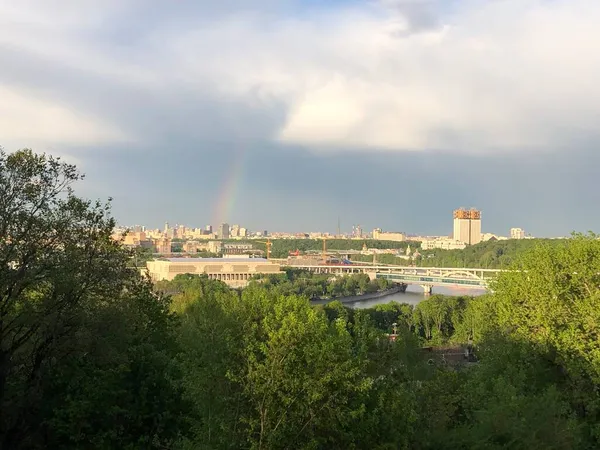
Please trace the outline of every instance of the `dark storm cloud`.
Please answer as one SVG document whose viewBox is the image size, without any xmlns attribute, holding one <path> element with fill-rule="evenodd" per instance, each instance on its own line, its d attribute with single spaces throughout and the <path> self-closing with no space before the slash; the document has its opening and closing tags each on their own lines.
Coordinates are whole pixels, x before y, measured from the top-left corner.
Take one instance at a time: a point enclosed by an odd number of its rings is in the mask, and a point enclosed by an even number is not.
<svg viewBox="0 0 600 450">
<path fill-rule="evenodd" d="M 593 205 L 600 201 L 595 168 L 600 164 L 600 156 L 593 150 L 551 155 L 545 158 L 516 156 L 479 158 L 444 154 L 382 154 L 321 157 L 305 151 L 265 145 L 251 150 L 252 158 L 247 158 L 236 195 L 236 211 L 229 221 L 242 222 L 256 229 L 309 231 L 320 227 L 334 232 L 340 216 L 343 229 L 349 230 L 352 224 L 361 224 L 366 230 L 381 226 L 385 229 L 430 234 L 451 234 L 451 216 L 453 208 L 474 206 L 483 209 L 484 231 L 507 235 L 510 227 L 518 226 L 542 236 L 565 235 L 574 230 L 597 229 L 598 214 Z M 88 181 L 94 183 L 106 177 L 115 180 L 101 194 L 115 196 L 115 213 L 131 222 L 143 222 L 158 226 L 164 221 L 204 224 L 210 222 L 214 203 L 235 157 L 240 157 L 233 144 L 211 143 L 209 158 L 202 158 L 192 151 L 165 154 L 164 148 L 158 148 L 140 158 L 131 153 L 115 149 L 90 160 Z M 197 144 L 178 142 L 178 147 L 184 149 Z"/>
</svg>

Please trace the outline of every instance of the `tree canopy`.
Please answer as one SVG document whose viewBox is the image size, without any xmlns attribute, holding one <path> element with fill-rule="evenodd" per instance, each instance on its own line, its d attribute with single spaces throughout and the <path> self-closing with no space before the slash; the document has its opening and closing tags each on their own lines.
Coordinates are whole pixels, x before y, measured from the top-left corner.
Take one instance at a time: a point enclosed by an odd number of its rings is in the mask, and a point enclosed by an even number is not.
<svg viewBox="0 0 600 450">
<path fill-rule="evenodd" d="M 115 224 L 106 205 L 77 198 L 71 186 L 82 178 L 75 167 L 52 157 L 23 150 L 10 154 L 0 151 L 0 261 L 0 448 L 81 448 L 93 441 L 98 448 L 159 447 L 173 440 L 179 432 L 178 389 L 169 377 L 174 356 L 172 318 L 166 303 L 155 296 L 149 284 L 128 267 L 131 254 L 110 238 Z"/>
<path fill-rule="evenodd" d="M 76 197 L 73 187 L 82 177 L 75 167 L 50 156 L 23 150 L 11 154 L 0 153 L 0 449 L 287 449 L 588 449 L 600 447 L 600 240 L 592 233 L 561 241 L 538 241 L 525 251 L 513 250 L 508 271 L 501 273 L 489 294 L 473 298 L 434 295 L 415 305 L 392 303 L 361 310 L 349 308 L 338 301 L 316 306 L 310 299 L 325 294 L 330 297 L 382 288 L 360 275 L 333 279 L 291 270 L 285 274 L 256 280 L 240 291 L 205 276 L 182 274 L 172 280 L 151 284 L 136 268 L 136 259 L 144 255 L 127 250 L 111 238 L 114 226 L 109 205 Z"/>
<path fill-rule="evenodd" d="M 376 255 L 377 262 L 386 264 L 405 265 L 413 264 L 417 266 L 428 267 L 464 267 L 473 268 L 508 269 L 520 255 L 531 250 L 539 244 L 550 245 L 560 245 L 566 241 L 562 239 L 526 239 L 512 240 L 491 240 L 468 246 L 464 249 L 448 250 L 437 249 L 423 250 L 418 247 L 418 243 L 411 243 L 412 250 L 418 250 L 420 256 L 410 260 L 390 254 L 382 254 Z M 369 262 L 373 261 L 373 255 L 352 255 L 351 260 Z"/>
</svg>

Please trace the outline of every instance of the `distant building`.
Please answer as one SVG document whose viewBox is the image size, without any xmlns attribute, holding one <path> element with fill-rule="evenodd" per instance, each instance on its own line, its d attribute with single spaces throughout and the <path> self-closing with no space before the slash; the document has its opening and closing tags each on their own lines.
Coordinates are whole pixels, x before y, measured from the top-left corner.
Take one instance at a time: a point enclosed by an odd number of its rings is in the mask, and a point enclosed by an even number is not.
<svg viewBox="0 0 600 450">
<path fill-rule="evenodd" d="M 165 232 L 164 234 L 166 238 L 172 239 L 176 237 L 175 234 L 176 229 L 171 227 L 170 226 L 169 228 L 167 223 L 165 227 Z"/>
<path fill-rule="evenodd" d="M 171 247 L 172 243 L 171 239 L 162 237 L 164 238 L 162 238 L 157 239 L 153 240 L 154 250 L 155 253 L 164 254 L 170 254 L 172 251 Z"/>
<path fill-rule="evenodd" d="M 252 250 L 254 245 L 250 244 L 241 244 L 225 243 L 222 248 L 224 255 L 238 255 L 243 254 Z"/>
<path fill-rule="evenodd" d="M 209 243 L 205 242 L 191 241 L 186 241 L 183 246 L 183 251 L 186 253 L 196 253 L 200 251 L 208 251 Z"/>
<path fill-rule="evenodd" d="M 511 228 L 510 231 L 510 238 L 513 239 L 525 239 L 525 231 L 521 228 Z"/>
<path fill-rule="evenodd" d="M 375 240 L 382 240 L 391 241 L 402 242 L 406 240 L 406 233 L 402 232 L 384 232 L 379 228 L 375 228 L 372 233 L 372 238 Z"/>
<path fill-rule="evenodd" d="M 222 252 L 222 249 L 223 245 L 221 241 L 209 241 L 208 244 L 208 251 L 211 253 L 218 254 Z"/>
<path fill-rule="evenodd" d="M 440 249 L 447 250 L 457 250 L 464 249 L 467 245 L 465 242 L 453 239 L 445 238 L 439 238 L 437 239 L 423 240 L 421 243 L 421 248 L 424 250 Z"/>
<path fill-rule="evenodd" d="M 152 281 L 173 280 L 177 274 L 206 274 L 210 279 L 221 280 L 231 287 L 243 287 L 247 285 L 249 280 L 256 274 L 274 274 L 282 272 L 279 264 L 260 258 L 169 258 L 171 259 L 147 261 L 147 269 Z"/>
<path fill-rule="evenodd" d="M 183 239 L 185 237 L 186 233 L 186 227 L 182 225 L 180 226 L 178 226 L 175 231 L 175 237 L 179 239 Z"/>
<path fill-rule="evenodd" d="M 482 235 L 482 241 L 498 241 L 507 240 L 508 238 L 503 236 L 499 236 L 492 233 L 485 233 L 483 234 Z"/>
<path fill-rule="evenodd" d="M 113 233 L 112 238 L 117 241 L 120 241 L 122 245 L 131 248 L 139 247 L 146 248 L 152 248 L 153 246 L 152 240 L 147 237 L 145 232 L 141 231 L 137 232 L 126 231 L 121 233 Z"/>
<path fill-rule="evenodd" d="M 205 229 L 208 234 L 212 234 L 213 230 L 213 229 L 212 225 L 206 225 Z"/>
<path fill-rule="evenodd" d="M 230 235 L 230 233 L 229 224 L 225 223 L 223 223 L 219 226 L 217 234 L 218 235 L 218 239 L 229 239 Z"/>
<path fill-rule="evenodd" d="M 453 240 L 463 242 L 468 245 L 474 245 L 482 241 L 481 228 L 481 212 L 475 209 L 468 210 L 462 209 L 455 210 L 453 214 L 454 223 L 453 230 Z"/>
</svg>

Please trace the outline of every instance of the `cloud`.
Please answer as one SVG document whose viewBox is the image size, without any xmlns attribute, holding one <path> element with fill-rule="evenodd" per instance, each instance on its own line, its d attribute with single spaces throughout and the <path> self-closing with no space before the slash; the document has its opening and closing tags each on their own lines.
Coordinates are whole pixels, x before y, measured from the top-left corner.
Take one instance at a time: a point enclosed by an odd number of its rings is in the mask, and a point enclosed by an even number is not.
<svg viewBox="0 0 600 450">
<path fill-rule="evenodd" d="M 292 2 L 258 2 L 252 10 L 233 0 L 216 8 L 212 2 L 181 3 L 168 7 L 162 2 L 145 3 L 135 0 L 118 2 L 64 1 L 65 8 L 49 8 L 47 2 L 31 1 L 0 9 L 0 23 L 5 31 L 0 39 L 0 52 L 17 51 L 48 64 L 54 63 L 89 85 L 72 99 L 76 86 L 53 82 L 55 101 L 78 116 L 83 115 L 92 129 L 125 128 L 122 132 L 85 132 L 88 139 L 99 140 L 124 134 L 141 143 L 157 131 L 156 139 L 177 132 L 214 140 L 219 132 L 233 139 L 256 138 L 311 148 L 316 151 L 371 150 L 402 151 L 439 150 L 471 152 L 538 150 L 566 146 L 575 135 L 597 136 L 600 92 L 595 79 L 600 73 L 600 4 L 590 0 L 469 0 L 462 3 L 418 0 L 389 0 L 360 4 L 333 3 L 327 8 L 313 8 L 299 15 Z M 202 104 L 213 104 L 215 116 L 208 127 L 197 126 L 185 116 Z M 63 114 L 53 118 L 56 130 L 83 129 Z M 240 116 L 252 116 L 255 124 L 250 131 L 236 122 Z M 52 134 L 54 141 L 62 134 L 67 142 L 77 140 L 71 130 Z M 39 139 L 51 139 L 42 126 Z M 102 98 L 94 97 L 94 86 L 103 92 Z"/>
<path fill-rule="evenodd" d="M 326 43 L 337 43 L 328 52 L 341 60 L 334 69 L 313 64 L 312 79 L 320 80 L 305 87 L 291 102 L 288 120 L 278 137 L 283 141 L 317 147 L 401 150 L 443 150 L 472 152 L 546 150 L 568 145 L 579 134 L 598 136 L 599 127 L 595 119 L 600 111 L 600 90 L 594 81 L 600 73 L 600 33 L 595 25 L 600 18 L 600 4 L 586 1 L 508 1 L 499 2 L 472 2 L 460 12 L 441 19 L 442 26 L 405 35 L 394 30 L 406 24 L 389 19 L 374 21 L 355 21 L 356 28 L 343 39 L 344 31 L 329 29 L 314 39 Z M 345 111 L 324 119 L 332 105 Z"/>
<path fill-rule="evenodd" d="M 572 227 L 590 228 L 600 219 L 595 209 L 584 205 L 598 203 L 595 172 L 600 110 L 600 30 L 600 2 L 589 0 L 331 0 L 184 1 L 144 0 L 24 0 L 0 3 L 0 143 L 7 148 L 25 146 L 73 156 L 88 174 L 85 196 L 116 196 L 115 210 L 122 221 L 158 224 L 165 222 L 207 223 L 229 175 L 231 162 L 243 157 L 233 217 L 227 219 L 258 229 L 334 229 L 340 214 L 343 224 L 443 234 L 449 232 L 448 212 L 459 205 L 483 208 L 487 230 L 501 232 L 511 226 L 523 226 L 535 233 L 568 233 Z M 564 206 L 563 215 L 556 219 L 556 203 Z"/>
<path fill-rule="evenodd" d="M 56 143 L 76 145 L 86 145 L 119 141 L 126 141 L 126 136 L 118 130 L 96 119 L 83 116 L 56 102 L 44 100 L 32 92 L 23 92 L 18 89 L 10 89 L 5 86 L 0 86 L 0 135 L 3 139 L 3 144 L 11 148 L 38 146 L 44 147 Z"/>
</svg>

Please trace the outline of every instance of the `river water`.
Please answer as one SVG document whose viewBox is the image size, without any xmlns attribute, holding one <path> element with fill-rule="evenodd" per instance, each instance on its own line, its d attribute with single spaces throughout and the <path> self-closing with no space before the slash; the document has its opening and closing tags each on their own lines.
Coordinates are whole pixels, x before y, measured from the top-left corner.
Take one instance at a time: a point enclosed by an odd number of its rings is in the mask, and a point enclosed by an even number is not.
<svg viewBox="0 0 600 450">
<path fill-rule="evenodd" d="M 379 304 L 384 304 L 392 302 L 405 303 L 415 305 L 429 296 L 424 295 L 423 289 L 419 286 L 413 285 L 409 285 L 405 293 L 397 293 L 375 299 L 359 301 L 350 303 L 345 303 L 345 306 L 358 309 L 371 308 Z M 456 296 L 476 296 L 484 294 L 485 290 L 478 290 L 470 288 L 464 288 L 458 287 L 454 288 L 444 287 L 433 287 L 433 294 L 438 294 Z"/>
</svg>

